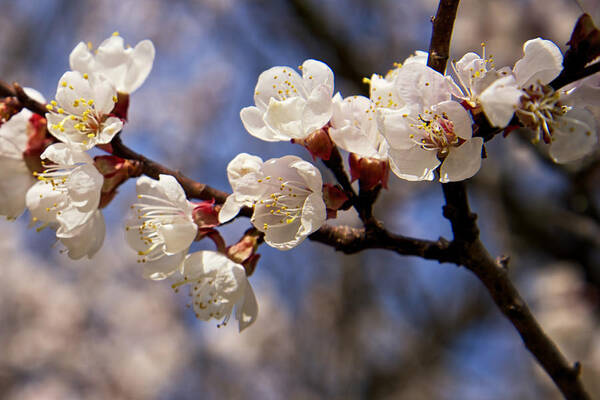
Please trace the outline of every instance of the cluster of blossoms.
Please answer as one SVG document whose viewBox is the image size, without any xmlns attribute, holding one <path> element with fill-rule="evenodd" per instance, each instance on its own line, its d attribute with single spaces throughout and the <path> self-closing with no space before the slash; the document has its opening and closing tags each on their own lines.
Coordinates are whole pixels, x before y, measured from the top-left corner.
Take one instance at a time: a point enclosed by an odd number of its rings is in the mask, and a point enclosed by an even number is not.
<svg viewBox="0 0 600 400">
<path fill-rule="evenodd" d="M 591 152 L 597 143 L 596 120 L 586 107 L 599 102 L 597 76 L 555 91 L 549 84 L 562 71 L 562 56 L 556 44 L 539 38 L 524 43 L 524 56 L 512 67 L 496 68 L 492 56 L 469 53 L 452 64 L 454 76 L 440 74 L 427 66 L 428 53 L 418 51 L 384 76 L 374 74 L 364 82 L 370 84 L 369 97 L 334 94 L 334 74 L 325 63 L 309 59 L 300 66 L 300 73 L 289 67 L 272 67 L 259 76 L 254 93 L 255 105 L 241 109 L 242 124 L 252 136 L 267 141 L 289 141 L 305 146 L 314 158 L 329 161 L 338 147 L 348 152 L 351 178 L 365 192 L 387 188 L 390 169 L 399 178 L 410 181 L 433 180 L 436 175 L 442 183 L 470 179 L 481 168 L 484 139 L 473 134 L 473 126 L 482 116 L 499 132 L 520 125 L 534 132 L 534 140 L 549 143 L 549 154 L 557 163 L 576 160 Z M 233 192 L 221 206 L 212 201 L 191 202 L 174 176 L 142 177 L 137 180 L 137 198 L 125 227 L 127 243 L 136 251 L 145 276 L 155 280 L 172 279 L 174 291 L 188 285 L 194 314 L 202 320 L 217 319 L 226 324 L 234 311 L 240 331 L 256 320 L 259 307 L 248 279 L 260 258 L 256 252 L 261 241 L 279 250 L 291 250 L 320 228 L 338 209 L 351 206 L 354 191 L 323 183 L 322 175 L 312 163 L 291 155 L 265 160 L 242 152 L 227 165 L 227 175 Z M 96 146 L 111 153 L 111 142 L 126 122 L 129 94 L 139 88 L 151 71 L 155 48 L 148 39 L 128 49 L 118 34 L 104 41 L 94 53 L 84 42 L 76 46 L 69 58 L 71 69 L 60 78 L 54 100 L 48 104 L 45 119 L 26 110 L 10 112 L 12 105 L 7 99 L 0 108 L 0 172 L 4 178 L 0 186 L 0 213 L 14 219 L 28 207 L 34 223 L 53 228 L 71 258 L 93 257 L 103 243 L 105 228 L 101 209 L 115 196 L 116 188 L 128 178 L 142 174 L 133 161 L 110 155 L 92 158 L 87 152 Z M 228 247 L 215 228 L 235 218 L 244 209 L 255 229 L 248 230 L 239 242 Z M 193 242 L 208 237 L 214 241 L 218 250 L 188 253 Z M 27 88 L 26 94 L 40 102 L 45 102 L 40 94 Z"/>
</svg>

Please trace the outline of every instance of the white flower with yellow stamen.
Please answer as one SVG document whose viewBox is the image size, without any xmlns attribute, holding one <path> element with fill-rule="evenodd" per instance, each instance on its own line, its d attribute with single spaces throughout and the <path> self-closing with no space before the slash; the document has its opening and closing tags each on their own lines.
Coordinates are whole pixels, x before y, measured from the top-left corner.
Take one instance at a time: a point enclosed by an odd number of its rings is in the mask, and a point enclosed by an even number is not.
<svg viewBox="0 0 600 400">
<path fill-rule="evenodd" d="M 47 105 L 48 112 L 46 116 L 50 133 L 62 142 L 70 144 L 74 149 L 82 151 L 89 150 L 97 144 L 108 144 L 121 129 L 123 124 L 120 118 L 109 116 L 117 100 L 117 93 L 114 86 L 104 75 L 88 73 L 83 74 L 73 71 L 67 71 L 61 78 L 57 87 L 56 98 Z"/>
<path fill-rule="evenodd" d="M 332 99 L 334 87 L 334 78 L 333 73 L 327 65 L 321 62 L 308 59 L 301 65 L 302 77 L 291 67 L 274 67 L 260 74 L 254 93 L 255 106 L 247 107 L 241 110 L 240 116 L 245 128 L 251 135 L 266 141 L 288 141 L 292 139 L 304 139 L 315 131 L 324 127 L 330 121 L 332 110 Z"/>
<path fill-rule="evenodd" d="M 265 233 L 265 242 L 271 246 L 283 250 L 288 250 L 298 245 L 309 235 L 321 227 L 326 220 L 326 209 L 322 196 L 322 177 L 317 168 L 296 156 L 288 156 L 269 160 L 263 163 L 259 157 L 242 153 L 229 163 L 227 170 L 229 179 L 234 193 L 228 197 L 219 215 L 219 221 L 223 223 L 234 217 L 243 205 L 255 207 L 251 221 L 256 228 Z"/>
<path fill-rule="evenodd" d="M 514 66 L 513 73 L 517 83 L 523 92 L 516 114 L 523 125 L 535 132 L 534 143 L 542 140 L 550 145 L 549 153 L 554 162 L 561 163 L 577 160 L 593 151 L 598 140 L 597 135 L 597 122 L 592 113 L 585 107 L 599 104 L 598 89 L 590 87 L 584 83 L 573 85 L 567 90 L 563 89 L 555 90 L 547 85 L 561 73 L 563 58 L 559 48 L 552 41 L 536 38 L 526 42 L 523 47 L 524 56 Z"/>
<path fill-rule="evenodd" d="M 258 312 L 258 305 L 252 288 L 248 280 L 243 266 L 234 262 L 222 254 L 211 251 L 201 251 L 187 255 L 183 268 L 184 279 L 172 285 L 176 292 L 181 286 L 189 285 L 191 293 L 192 305 L 197 318 L 206 321 L 211 319 L 222 320 L 218 327 L 227 325 L 235 306 L 235 317 L 238 321 L 240 332 L 256 320 Z"/>
<path fill-rule="evenodd" d="M 457 62 L 451 63 L 460 84 L 460 88 L 454 94 L 472 108 L 481 107 L 493 127 L 504 127 L 510 122 L 523 92 L 517 87 L 517 83 L 509 68 L 504 68 L 496 70 L 493 58 L 490 54 L 486 59 L 485 47 L 482 42 L 483 58 L 472 52 L 466 54 Z"/>
<path fill-rule="evenodd" d="M 397 109 L 405 106 L 404 102 L 396 92 L 395 87 L 395 81 L 398 73 L 403 66 L 415 63 L 427 65 L 428 53 L 423 51 L 418 50 L 413 54 L 406 58 L 403 63 L 394 63 L 394 68 L 388 71 L 385 76 L 374 74 L 370 78 L 363 78 L 363 83 L 368 83 L 370 86 L 370 98 L 376 108 L 382 108 Z"/>
<path fill-rule="evenodd" d="M 399 110 L 386 110 L 379 115 L 382 133 L 388 141 L 390 167 L 398 177 L 411 181 L 432 180 L 434 176 L 433 172 L 441 163 L 440 182 L 447 182 L 464 180 L 474 175 L 480 169 L 483 139 L 479 137 L 472 138 L 471 119 L 467 111 L 457 102 L 451 100 L 451 89 L 449 81 L 443 76 L 425 65 L 414 63 L 399 69 L 395 88 L 407 105 Z"/>
<path fill-rule="evenodd" d="M 92 53 L 91 44 L 79 43 L 72 51 L 69 57 L 70 66 L 73 71 L 78 71 L 82 73 L 102 73 L 112 82 L 118 92 L 130 94 L 140 87 L 151 71 L 155 55 L 155 49 L 153 43 L 149 40 L 144 40 L 140 42 L 133 48 L 129 46 L 124 46 L 124 40 L 115 32 L 111 37 L 103 41 L 94 53 Z"/>
<path fill-rule="evenodd" d="M 42 229 L 47 226 L 57 228 L 57 236 L 68 248 L 70 257 L 76 259 L 85 256 L 92 257 L 101 246 L 104 236 L 104 223 L 102 215 L 98 210 L 103 179 L 102 175 L 96 170 L 92 159 L 87 153 L 75 151 L 63 143 L 58 143 L 48 147 L 42 154 L 41 158 L 50 161 L 44 162 L 45 171 L 41 173 L 34 173 L 39 181 L 30 188 L 26 196 L 26 204 L 31 213 L 33 222 L 39 222 L 43 224 L 37 229 Z"/>
<path fill-rule="evenodd" d="M 126 228 L 126 239 L 130 246 L 139 253 L 139 262 L 144 264 L 144 275 L 155 280 L 164 279 L 180 268 L 184 258 L 197 233 L 197 226 L 193 220 L 192 214 L 194 205 L 186 199 L 185 193 L 175 178 L 169 175 L 160 175 L 158 181 L 147 177 L 142 177 L 138 179 L 136 187 L 139 202 L 131 206 L 134 211 L 133 217 L 128 222 Z"/>
</svg>

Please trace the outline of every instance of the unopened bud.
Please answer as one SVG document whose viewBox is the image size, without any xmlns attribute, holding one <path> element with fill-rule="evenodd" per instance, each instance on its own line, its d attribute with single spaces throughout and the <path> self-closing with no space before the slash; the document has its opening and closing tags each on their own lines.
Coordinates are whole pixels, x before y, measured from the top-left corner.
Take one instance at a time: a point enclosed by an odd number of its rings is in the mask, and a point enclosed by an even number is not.
<svg viewBox="0 0 600 400">
<path fill-rule="evenodd" d="M 303 145 L 310 153 L 314 160 L 316 157 L 329 161 L 334 145 L 328 133 L 328 127 L 326 127 L 316 130 L 303 139 L 291 139 L 292 143 L 297 143 Z"/>
<path fill-rule="evenodd" d="M 359 180 L 359 183 L 361 190 L 372 190 L 377 184 L 381 183 L 382 187 L 386 189 L 389 176 L 389 168 L 388 161 L 374 158 L 360 157 L 354 153 L 350 153 L 349 158 L 351 177 L 352 181 Z"/>
<path fill-rule="evenodd" d="M 251 229 L 247 230 L 239 242 L 227 248 L 226 253 L 227 257 L 233 261 L 244 266 L 246 270 L 246 275 L 250 276 L 254 271 L 260 255 L 256 254 L 259 244 L 262 243 L 263 239 L 262 233 L 252 227 Z"/>
<path fill-rule="evenodd" d="M 117 188 L 129 178 L 139 176 L 141 175 L 141 164 L 135 160 L 129 160 L 110 155 L 104 156 L 96 156 L 94 159 L 94 163 L 96 168 L 104 177 L 103 185 L 101 191 L 101 198 L 99 207 L 102 208 L 108 205 L 117 192 Z"/>
<path fill-rule="evenodd" d="M 345 193 L 339 186 L 330 184 L 323 184 L 323 199 L 326 205 L 327 217 L 328 219 L 335 218 L 339 209 L 343 209 L 343 206 L 346 205 L 349 198 Z"/>
<path fill-rule="evenodd" d="M 45 118 L 37 114 L 33 114 L 30 118 L 27 125 L 27 132 L 28 138 L 27 145 L 23 153 L 23 158 L 28 168 L 32 172 L 42 172 L 44 169 L 41 162 L 40 156 L 49 145 L 53 143 L 54 138 L 47 134 L 47 122 Z"/>
<path fill-rule="evenodd" d="M 202 201 L 198 203 L 194 203 L 194 208 L 192 212 L 192 217 L 194 221 L 200 230 L 208 228 L 213 228 L 219 225 L 218 216 L 221 206 L 215 204 L 214 199 L 210 201 Z"/>
</svg>

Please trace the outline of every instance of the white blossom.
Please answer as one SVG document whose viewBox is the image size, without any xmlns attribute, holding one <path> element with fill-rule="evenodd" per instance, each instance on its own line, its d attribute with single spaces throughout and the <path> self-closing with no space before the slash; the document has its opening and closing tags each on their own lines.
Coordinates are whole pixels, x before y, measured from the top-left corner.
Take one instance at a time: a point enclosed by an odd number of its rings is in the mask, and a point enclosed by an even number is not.
<svg viewBox="0 0 600 400">
<path fill-rule="evenodd" d="M 466 102 L 472 108 L 482 107 L 484 113 L 492 125 L 498 127 L 505 127 L 511 120 L 522 93 L 517 86 L 517 83 L 509 68 L 496 69 L 493 58 L 490 54 L 486 59 L 484 43 L 483 48 L 483 58 L 472 52 L 466 54 L 457 62 L 453 62 L 452 65 L 461 86 L 455 95 Z"/>
<path fill-rule="evenodd" d="M 271 246 L 283 250 L 288 250 L 298 245 L 309 235 L 321 227 L 326 220 L 326 209 L 322 196 L 322 178 L 320 172 L 311 164 L 295 156 L 287 156 L 268 160 L 263 163 L 261 158 L 242 153 L 229 163 L 227 170 L 229 179 L 234 191 L 227 199 L 219 214 L 219 221 L 223 223 L 234 217 L 243 205 L 255 207 L 251 221 L 256 228 L 265 233 L 265 242 Z"/>
<path fill-rule="evenodd" d="M 413 63 L 401 68 L 396 79 L 396 90 L 407 105 L 399 109 L 380 111 L 379 116 L 383 134 L 388 141 L 390 167 L 398 177 L 411 181 L 432 180 L 434 176 L 433 172 L 441 163 L 440 182 L 446 182 L 463 180 L 472 176 L 479 170 L 481 163 L 482 138 L 472 138 L 471 120 L 467 111 L 457 102 L 451 100 L 451 89 L 449 81 L 443 76 L 432 69 L 419 63 Z"/>
<path fill-rule="evenodd" d="M 363 79 L 365 83 L 369 83 L 370 87 L 370 98 L 377 108 L 397 109 L 405 106 L 404 102 L 396 92 L 395 87 L 395 83 L 398 73 L 403 66 L 415 63 L 425 65 L 427 65 L 428 53 L 423 51 L 417 51 L 412 55 L 411 55 L 401 63 L 394 63 L 394 68 L 388 71 L 386 75 L 382 76 L 378 74 L 373 74 L 370 79 L 366 78 Z"/>
<path fill-rule="evenodd" d="M 94 54 L 91 50 L 91 44 L 79 43 L 72 51 L 69 57 L 70 66 L 72 70 L 82 73 L 101 73 L 113 84 L 118 92 L 129 94 L 138 89 L 143 83 L 151 71 L 155 55 L 155 49 L 151 40 L 142 40 L 133 48 L 129 46 L 125 47 L 123 38 L 116 33 L 102 42 Z"/>
<path fill-rule="evenodd" d="M 0 214 L 10 219 L 16 218 L 22 214 L 25 208 L 25 200 L 26 194 L 30 187 L 35 183 L 35 179 L 27 166 L 23 157 L 23 153 L 26 149 L 28 140 L 28 131 L 29 121 L 33 113 L 27 109 L 23 109 L 12 117 L 0 127 Z M 26 93 L 32 98 L 41 102 L 45 102 L 45 100 L 39 92 L 29 88 L 25 88 Z"/>
<path fill-rule="evenodd" d="M 251 135 L 266 141 L 288 141 L 292 139 L 304 139 L 313 132 L 325 126 L 331 117 L 332 109 L 332 99 L 334 87 L 334 78 L 333 73 L 327 65 L 321 62 L 309 59 L 304 62 L 300 68 L 302 72 L 302 77 L 292 68 L 279 66 L 271 68 L 260 74 L 254 93 L 255 106 L 247 107 L 241 110 L 240 116 L 245 128 Z"/>
<path fill-rule="evenodd" d="M 192 303 L 197 318 L 206 321 L 211 319 L 222 320 L 218 327 L 227 324 L 235 306 L 235 317 L 238 321 L 239 331 L 243 330 L 256 320 L 258 312 L 258 305 L 252 288 L 248 280 L 243 266 L 234 262 L 222 254 L 211 251 L 201 251 L 190 254 L 186 257 L 183 268 L 184 279 L 172 285 L 175 290 L 184 285 L 189 285 Z"/>
<path fill-rule="evenodd" d="M 198 229 L 193 220 L 192 214 L 194 205 L 186 199 L 184 190 L 174 177 L 167 175 L 160 175 L 158 181 L 144 176 L 138 179 L 136 187 L 139 202 L 131 206 L 134 211 L 133 216 L 128 222 L 126 228 L 126 238 L 129 245 L 138 252 L 139 257 L 138 262 L 144 263 L 144 275 L 155 280 L 164 279 L 179 269 L 189 248 L 194 240 Z"/>
<path fill-rule="evenodd" d="M 337 93 L 333 100 L 333 113 L 329 130 L 329 134 L 334 143 L 339 147 L 349 152 L 354 153 L 361 157 L 367 157 L 381 159 L 387 159 L 387 144 L 378 127 L 376 109 L 375 105 L 370 99 L 363 96 L 351 96 L 343 99 Z"/>
<path fill-rule="evenodd" d="M 533 130 L 536 135 L 534 142 L 541 139 L 550 144 L 549 154 L 555 162 L 562 163 L 576 160 L 593 151 L 597 142 L 597 123 L 593 115 L 585 106 L 599 104 L 597 88 L 592 88 L 585 84 L 581 84 L 555 91 L 548 84 L 559 75 L 562 69 L 562 62 L 563 58 L 559 48 L 552 41 L 536 38 L 526 42 L 523 47 L 524 56 L 515 64 L 513 71 L 517 84 L 523 91 L 521 102 L 517 111 L 517 115 L 524 126 Z"/>
<path fill-rule="evenodd" d="M 97 144 L 109 143 L 112 139 L 121 129 L 123 124 L 120 119 L 109 115 L 117 100 L 116 91 L 113 85 L 103 74 L 80 73 L 75 71 L 68 71 L 60 78 L 55 98 L 47 107 L 50 112 L 46 114 L 49 132 L 62 142 L 68 143 L 75 149 L 81 151 L 89 150 Z"/>
<path fill-rule="evenodd" d="M 85 255 L 90 258 L 95 254 L 102 244 L 104 236 L 104 224 L 102 215 L 98 210 L 103 177 L 96 169 L 90 156 L 84 152 L 77 152 L 61 142 L 48 147 L 40 157 L 50 161 L 44 163 L 45 169 L 43 173 L 35 174 L 39 181 L 30 188 L 26 195 L 26 204 L 32 216 L 32 221 L 42 223 L 40 229 L 46 226 L 57 228 L 56 236 L 67 246 L 71 258 L 77 259 Z"/>
</svg>

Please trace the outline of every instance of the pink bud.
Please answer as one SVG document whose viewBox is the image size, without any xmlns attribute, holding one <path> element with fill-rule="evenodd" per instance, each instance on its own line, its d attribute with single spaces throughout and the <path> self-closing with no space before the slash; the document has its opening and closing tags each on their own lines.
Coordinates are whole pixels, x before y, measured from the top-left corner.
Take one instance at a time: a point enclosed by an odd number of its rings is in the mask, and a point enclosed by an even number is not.
<svg viewBox="0 0 600 400">
<path fill-rule="evenodd" d="M 27 127 L 27 131 L 28 137 L 27 146 L 23 153 L 24 161 L 31 172 L 42 172 L 44 169 L 41 162 L 40 156 L 46 148 L 53 143 L 54 138 L 47 134 L 46 123 L 47 125 L 46 119 L 37 114 L 33 114 L 30 118 Z"/>
<path fill-rule="evenodd" d="M 246 270 L 246 275 L 250 276 L 254 271 L 260 255 L 256 254 L 259 244 L 262 243 L 262 234 L 257 230 L 253 228 L 247 230 L 239 242 L 227 248 L 226 253 L 227 257 L 233 261 L 244 266 Z"/>
<path fill-rule="evenodd" d="M 334 144 L 328 134 L 328 125 L 326 127 L 316 130 L 303 139 L 291 139 L 292 143 L 297 143 L 303 145 L 310 153 L 314 160 L 317 156 L 325 161 L 330 159 Z"/>
<path fill-rule="evenodd" d="M 215 204 L 214 199 L 210 201 L 202 201 L 198 203 L 194 203 L 194 208 L 192 212 L 192 217 L 199 229 L 207 228 L 211 228 L 215 227 L 219 225 L 218 217 L 220 206 Z"/>
<path fill-rule="evenodd" d="M 348 197 L 340 187 L 330 184 L 323 184 L 323 199 L 325 203 L 327 212 L 327 218 L 335 218 L 337 215 L 337 211 L 348 201 Z"/>
<path fill-rule="evenodd" d="M 108 205 L 117 192 L 117 188 L 129 178 L 141 175 L 141 165 L 138 161 L 125 159 L 115 156 L 107 155 L 105 156 L 96 156 L 94 159 L 94 163 L 98 171 L 103 175 L 104 179 L 101 192 L 100 209 Z"/>
<path fill-rule="evenodd" d="M 372 190 L 377 184 L 381 183 L 382 187 L 386 189 L 389 176 L 389 166 L 387 160 L 381 160 L 373 158 L 361 157 L 351 152 L 349 156 L 349 161 L 352 181 L 359 180 L 359 185 L 362 190 Z"/>
</svg>

